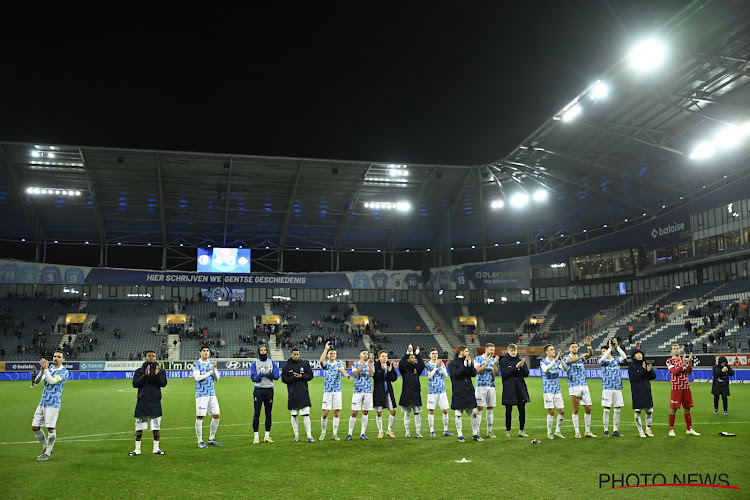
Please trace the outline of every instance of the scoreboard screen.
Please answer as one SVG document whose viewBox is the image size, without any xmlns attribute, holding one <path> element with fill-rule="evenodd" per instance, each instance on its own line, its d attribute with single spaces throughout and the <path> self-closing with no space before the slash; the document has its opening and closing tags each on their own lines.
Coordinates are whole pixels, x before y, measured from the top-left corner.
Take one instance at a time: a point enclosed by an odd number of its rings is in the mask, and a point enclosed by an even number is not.
<svg viewBox="0 0 750 500">
<path fill-rule="evenodd" d="M 197 272 L 218 273 L 250 273 L 250 249 L 236 248 L 198 248 L 197 261 Z"/>
</svg>

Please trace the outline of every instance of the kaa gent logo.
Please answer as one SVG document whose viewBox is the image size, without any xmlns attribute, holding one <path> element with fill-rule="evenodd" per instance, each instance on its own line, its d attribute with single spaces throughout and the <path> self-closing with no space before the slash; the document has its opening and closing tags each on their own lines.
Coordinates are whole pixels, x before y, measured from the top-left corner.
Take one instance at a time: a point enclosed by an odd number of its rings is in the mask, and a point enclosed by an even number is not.
<svg viewBox="0 0 750 500">
<path fill-rule="evenodd" d="M 679 232 L 685 230 L 685 223 L 674 223 L 667 226 L 655 228 L 651 231 L 651 236 L 655 239 L 658 237 Z"/>
</svg>

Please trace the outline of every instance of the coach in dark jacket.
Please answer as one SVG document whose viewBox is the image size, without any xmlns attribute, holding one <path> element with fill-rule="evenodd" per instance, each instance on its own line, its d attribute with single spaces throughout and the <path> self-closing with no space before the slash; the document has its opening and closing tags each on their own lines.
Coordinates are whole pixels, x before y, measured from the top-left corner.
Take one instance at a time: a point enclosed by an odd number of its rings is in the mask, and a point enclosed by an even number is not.
<svg viewBox="0 0 750 500">
<path fill-rule="evenodd" d="M 519 414 L 519 435 L 523 437 L 528 437 L 524 430 L 525 426 L 525 405 L 530 399 L 526 383 L 524 379 L 529 376 L 529 369 L 524 358 L 518 356 L 517 347 L 515 344 L 509 344 L 505 356 L 498 361 L 499 369 L 502 379 L 503 386 L 502 403 L 505 407 L 505 411 L 506 435 L 510 435 L 511 430 L 512 410 L 513 406 L 517 406 Z"/>
<path fill-rule="evenodd" d="M 471 378 L 477 375 L 476 369 L 468 356 L 468 348 L 465 346 L 459 346 L 455 358 L 448 364 L 448 369 L 452 384 L 452 395 L 451 408 L 454 410 L 470 410 L 477 407 L 474 387 Z"/>
<path fill-rule="evenodd" d="M 416 354 L 412 351 L 411 345 L 399 362 L 399 369 L 402 379 L 402 391 L 399 401 L 399 405 L 403 407 L 422 407 L 420 376 L 424 369 L 425 365 L 418 346 L 417 345 Z"/>
<path fill-rule="evenodd" d="M 656 379 L 656 372 L 645 362 L 643 351 L 636 349 L 632 354 L 632 361 L 628 369 L 632 399 L 632 405 L 634 409 L 651 409 L 653 406 L 652 394 L 650 381 Z"/>
<path fill-rule="evenodd" d="M 135 371 L 132 383 L 133 387 L 138 389 L 137 402 L 134 415 L 137 418 L 142 417 L 157 417 L 162 416 L 161 397 L 161 388 L 167 385 L 166 371 L 160 368 L 156 363 L 156 357 L 155 352 L 151 351 L 146 353 L 146 361 L 140 368 Z"/>
<path fill-rule="evenodd" d="M 309 394 L 308 383 L 313 377 L 313 372 L 308 361 L 300 359 L 300 351 L 296 348 L 292 350 L 291 356 L 282 370 L 281 378 L 283 383 L 287 384 L 288 394 L 288 410 L 297 410 L 312 406 Z"/>
<path fill-rule="evenodd" d="M 728 365 L 728 361 L 726 357 L 722 356 L 718 358 L 717 364 L 713 368 L 713 378 L 712 393 L 714 396 L 714 402 L 715 414 L 718 414 L 719 399 L 721 396 L 724 409 L 724 414 L 728 414 L 728 396 L 730 395 L 729 386 L 729 377 L 734 375 L 734 370 Z"/>
<path fill-rule="evenodd" d="M 373 381 L 373 407 L 380 407 L 388 410 L 392 410 L 392 414 L 395 415 L 396 402 L 392 384 L 398 379 L 398 374 L 391 363 L 388 362 L 388 356 L 386 351 L 380 351 L 377 362 L 373 365 L 374 370 Z"/>
</svg>

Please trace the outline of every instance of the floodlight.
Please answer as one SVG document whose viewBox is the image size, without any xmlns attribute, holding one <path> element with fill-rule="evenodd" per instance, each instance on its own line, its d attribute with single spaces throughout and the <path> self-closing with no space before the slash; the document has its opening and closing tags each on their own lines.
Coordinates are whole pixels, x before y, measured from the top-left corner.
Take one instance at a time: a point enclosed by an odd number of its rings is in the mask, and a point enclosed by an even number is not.
<svg viewBox="0 0 750 500">
<path fill-rule="evenodd" d="M 533 195 L 534 202 L 535 201 L 540 201 L 538 202 L 544 201 L 546 200 L 548 195 L 547 191 L 543 189 L 538 189 Z"/>
<path fill-rule="evenodd" d="M 582 110 L 581 106 L 577 103 L 562 114 L 562 121 L 571 121 L 581 114 Z"/>
<path fill-rule="evenodd" d="M 660 42 L 654 39 L 650 39 L 637 44 L 632 50 L 629 57 L 632 65 L 637 69 L 643 71 L 654 69 L 662 63 L 665 55 L 665 48 Z"/>
<path fill-rule="evenodd" d="M 37 151 L 32 151 L 31 155 L 34 157 L 39 157 L 42 155 Z"/>
<path fill-rule="evenodd" d="M 732 147 L 737 145 L 740 141 L 742 137 L 742 133 L 741 130 L 733 126 L 729 126 L 721 131 L 716 138 L 716 142 L 719 146 L 724 147 Z"/>
<path fill-rule="evenodd" d="M 596 81 L 591 88 L 590 97 L 593 101 L 594 100 L 605 98 L 608 94 L 609 89 L 606 83 L 605 83 L 600 80 Z"/>
<path fill-rule="evenodd" d="M 81 192 L 77 190 L 76 189 L 75 194 L 76 196 L 80 196 L 81 194 Z"/>
<path fill-rule="evenodd" d="M 698 144 L 693 150 L 690 155 L 690 159 L 705 159 L 713 155 L 715 151 L 715 146 L 711 141 L 705 141 Z"/>
<path fill-rule="evenodd" d="M 510 201 L 511 205 L 517 208 L 523 207 L 528 203 L 529 199 L 528 195 L 524 193 L 517 193 L 511 197 Z"/>
<path fill-rule="evenodd" d="M 370 205 L 367 201 L 365 204 L 364 202 L 364 207 L 367 208 L 369 208 Z"/>
<path fill-rule="evenodd" d="M 399 202 L 397 205 L 398 210 L 404 212 L 409 211 L 411 207 L 409 202 Z"/>
<path fill-rule="evenodd" d="M 504 201 L 502 200 L 496 200 L 491 202 L 491 208 L 494 209 L 502 209 L 504 206 Z"/>
</svg>

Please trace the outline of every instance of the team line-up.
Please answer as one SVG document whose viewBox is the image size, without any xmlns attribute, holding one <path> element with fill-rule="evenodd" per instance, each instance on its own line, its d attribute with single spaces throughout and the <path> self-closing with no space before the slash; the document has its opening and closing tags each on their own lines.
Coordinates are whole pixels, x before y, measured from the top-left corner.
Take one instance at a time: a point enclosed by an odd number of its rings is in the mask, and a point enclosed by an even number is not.
<svg viewBox="0 0 750 500">
<path fill-rule="evenodd" d="M 402 374 L 402 390 L 398 404 L 404 413 L 405 437 L 409 439 L 411 414 L 415 417 L 415 438 L 422 438 L 421 418 L 422 404 L 420 376 L 425 370 L 428 378 L 427 410 L 430 437 L 435 437 L 434 412 L 438 406 L 442 412 L 443 436 L 451 437 L 445 381 L 449 376 L 453 385 L 450 409 L 454 410 L 455 427 L 459 442 L 464 442 L 462 415 L 469 414 L 473 441 L 483 441 L 480 432 L 482 413 L 486 409 L 486 437 L 493 438 L 494 409 L 496 405 L 495 378 L 500 374 L 503 383 L 502 402 L 505 407 L 506 437 L 511 437 L 512 408 L 517 406 L 520 437 L 530 437 L 525 432 L 525 406 L 530 400 L 525 378 L 529 376 L 529 368 L 523 357 L 519 357 L 516 344 L 509 344 L 505 357 L 496 356 L 494 344 L 486 344 L 484 353 L 472 361 L 466 346 L 459 346 L 454 359 L 448 363 L 438 359 L 438 351 L 434 348 L 429 351 L 429 360 L 425 363 L 418 348 L 409 347 L 399 362 L 389 361 L 387 351 L 380 351 L 376 361 L 363 349 L 349 374 L 328 342 L 320 358 L 324 381 L 320 441 L 326 438 L 329 416 L 332 411 L 332 439 L 337 441 L 342 405 L 341 377 L 353 378 L 353 393 L 346 440 L 352 440 L 358 414 L 362 412 L 359 439 L 366 440 L 369 411 L 375 410 L 379 438 L 395 438 L 393 431 L 397 406 L 392 383 Z M 584 361 L 594 355 L 590 338 L 586 338 L 586 352 L 579 354 L 579 344 L 572 342 L 565 357 L 551 345 L 545 346 L 541 366 L 544 406 L 547 411 L 547 439 L 564 439 L 561 429 L 564 418 L 564 405 L 559 378 L 566 370 L 573 411 L 572 419 L 576 438 L 598 438 L 591 430 L 591 400 Z M 273 443 L 270 433 L 275 380 L 282 379 L 288 390 L 288 403 L 295 442 L 300 440 L 298 417 L 302 417 L 307 442 L 318 442 L 312 437 L 308 383 L 313 377 L 313 370 L 295 348 L 282 371 L 276 362 L 268 358 L 267 347 L 262 344 L 250 369 L 254 386 L 253 445 L 261 442 L 259 434 L 261 410 L 265 412 L 265 434 L 262 442 Z M 146 351 L 144 365 L 134 372 L 132 384 L 139 391 L 134 414 L 136 421 L 135 449 L 127 455 L 140 456 L 142 433 L 150 427 L 153 433 L 153 453 L 163 455 L 160 445 L 161 389 L 167 385 L 166 371 L 157 365 L 155 351 Z M 42 396 L 33 418 L 32 430 L 44 448 L 36 461 L 49 461 L 56 439 L 56 424 L 68 371 L 63 365 L 64 353 L 57 350 L 51 364 L 44 358 L 40 360 L 41 368 L 33 383 L 44 383 Z M 221 445 L 215 440 L 221 413 L 213 384 L 221 378 L 215 361 L 209 360 L 210 348 L 203 347 L 191 373 L 195 381 L 196 417 L 195 428 L 199 448 Z M 620 364 L 626 360 L 626 354 L 614 339 L 601 348 L 603 425 L 605 437 L 609 437 L 610 413 L 613 409 L 613 437 L 619 437 L 620 410 L 624 405 Z M 652 426 L 653 403 L 650 382 L 656 378 L 656 371 L 645 361 L 643 351 L 636 349 L 632 354 L 629 375 L 636 426 L 641 438 L 653 437 Z M 681 356 L 680 346 L 674 343 L 667 363 L 671 380 L 669 436 L 674 436 L 675 412 L 682 406 L 688 435 L 700 436 L 692 427 L 690 409 L 694 406 L 687 376 L 692 372 L 692 353 Z M 722 362 L 714 368 L 715 407 L 718 412 L 718 395 L 722 396 L 726 415 L 731 368 Z M 211 415 L 210 433 L 206 442 L 203 438 L 203 418 Z M 578 413 L 581 404 L 584 408 L 584 433 L 580 432 Z M 386 428 L 383 422 L 383 410 L 389 413 Z M 640 414 L 645 412 L 645 429 Z M 555 409 L 558 417 L 554 431 Z"/>
</svg>

